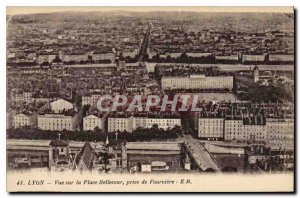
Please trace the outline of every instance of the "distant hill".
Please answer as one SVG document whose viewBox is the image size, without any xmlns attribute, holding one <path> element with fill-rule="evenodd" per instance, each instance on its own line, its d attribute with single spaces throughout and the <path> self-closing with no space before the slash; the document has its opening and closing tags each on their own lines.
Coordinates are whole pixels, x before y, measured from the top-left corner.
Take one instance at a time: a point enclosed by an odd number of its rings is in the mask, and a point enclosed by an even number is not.
<svg viewBox="0 0 300 198">
<path fill-rule="evenodd" d="M 211 27 L 216 26 L 223 26 L 226 24 L 230 25 L 230 28 L 237 29 L 241 29 L 244 27 L 253 27 L 256 29 L 265 29 L 266 27 L 283 26 L 285 30 L 293 30 L 294 28 L 293 14 L 275 13 L 239 13 L 237 12 L 233 13 L 223 12 L 225 13 L 215 12 L 190 12 L 182 11 L 178 12 L 170 11 L 166 12 L 162 11 L 142 12 L 117 11 L 107 12 L 101 12 L 97 11 L 85 12 L 71 11 L 69 12 L 43 13 L 37 14 L 16 15 L 12 16 L 10 22 L 13 23 L 27 23 L 68 22 L 91 22 L 99 20 L 107 21 L 120 20 L 148 20 L 159 21 L 167 23 L 176 22 L 183 22 L 181 23 L 188 22 L 192 25 L 194 24 Z"/>
</svg>

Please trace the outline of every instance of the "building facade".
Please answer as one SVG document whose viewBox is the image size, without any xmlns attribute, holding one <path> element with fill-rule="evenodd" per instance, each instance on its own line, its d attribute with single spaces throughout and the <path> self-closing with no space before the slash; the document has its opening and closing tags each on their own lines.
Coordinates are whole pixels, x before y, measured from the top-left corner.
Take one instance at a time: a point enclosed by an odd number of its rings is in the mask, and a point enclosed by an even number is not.
<svg viewBox="0 0 300 198">
<path fill-rule="evenodd" d="M 161 128 L 165 130 L 169 128 L 173 128 L 176 126 L 181 126 L 181 119 L 179 118 L 157 118 L 137 117 L 130 117 L 126 118 L 108 118 L 108 132 L 113 132 L 118 130 L 120 131 L 124 131 L 131 132 L 139 127 L 144 128 L 150 128 L 154 125 L 156 124 L 159 128 Z"/>
<path fill-rule="evenodd" d="M 266 124 L 267 128 L 266 135 L 266 142 L 270 147 L 286 149 L 293 149 L 294 147 L 294 135 L 295 131 L 294 128 L 294 119 L 290 118 L 268 118 Z"/>
<path fill-rule="evenodd" d="M 200 139 L 215 140 L 220 140 L 224 139 L 224 119 L 222 118 L 199 118 L 198 123 L 198 136 Z"/>
<path fill-rule="evenodd" d="M 100 94 L 92 94 L 90 95 L 86 95 L 82 96 L 82 105 L 87 105 L 96 106 L 98 101 L 101 96 Z"/>
<path fill-rule="evenodd" d="M 225 120 L 224 140 L 227 141 L 256 141 L 260 142 L 265 141 L 266 137 L 266 126 L 262 124 L 245 124 L 244 125 L 243 120 L 236 119 L 238 120 L 233 119 L 231 120 Z"/>
<path fill-rule="evenodd" d="M 171 128 L 171 129 L 176 126 L 181 126 L 181 119 L 179 118 L 147 118 L 146 122 L 146 126 L 147 128 L 151 128 L 153 125 L 157 124 L 159 129 L 160 128 L 161 128 L 165 130 L 169 128 Z"/>
<path fill-rule="evenodd" d="M 133 117 L 112 117 L 108 118 L 108 132 L 121 131 L 123 131 L 132 132 L 133 124 Z"/>
<path fill-rule="evenodd" d="M 36 124 L 36 115 L 32 114 L 29 114 L 22 113 L 15 115 L 13 119 L 14 127 L 14 128 L 18 128 L 28 126 L 35 126 Z"/>
<path fill-rule="evenodd" d="M 256 123 L 252 122 L 251 124 L 247 123 L 241 119 L 235 119 L 213 118 L 198 118 L 198 138 L 208 140 L 222 140 L 231 142 L 234 141 L 246 142 L 249 141 L 261 143 L 265 143 L 269 147 L 276 149 L 293 149 L 294 145 L 294 119 L 290 118 L 267 118 L 265 123 L 261 120 L 258 119 Z"/>
<path fill-rule="evenodd" d="M 76 113 L 72 115 L 54 114 L 48 114 L 38 115 L 37 119 L 38 121 L 38 128 L 43 130 L 58 131 L 66 130 L 71 131 L 75 131 L 78 127 L 78 114 Z"/>
<path fill-rule="evenodd" d="M 147 124 L 147 117 L 134 117 L 133 120 L 133 127 L 132 129 L 134 130 L 140 127 L 141 128 L 146 128 Z"/>
<path fill-rule="evenodd" d="M 192 76 L 182 77 L 162 77 L 161 84 L 162 88 L 165 89 L 227 89 L 232 90 L 233 86 L 233 76 L 220 76 L 208 77 L 204 75 L 190 75 Z"/>
<path fill-rule="evenodd" d="M 100 129 L 102 129 L 102 119 L 94 115 L 90 115 L 83 118 L 83 130 L 85 131 L 89 131 L 89 130 L 93 131 L 97 126 Z"/>
</svg>

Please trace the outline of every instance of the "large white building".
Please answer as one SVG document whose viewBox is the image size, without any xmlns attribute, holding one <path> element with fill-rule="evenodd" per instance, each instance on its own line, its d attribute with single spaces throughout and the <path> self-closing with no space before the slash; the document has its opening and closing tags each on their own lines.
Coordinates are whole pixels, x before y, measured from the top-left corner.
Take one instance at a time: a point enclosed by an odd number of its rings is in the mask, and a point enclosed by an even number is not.
<svg viewBox="0 0 300 198">
<path fill-rule="evenodd" d="M 94 115 L 90 115 L 83 118 L 83 130 L 85 131 L 89 131 L 89 130 L 93 131 L 97 126 L 100 129 L 102 129 L 102 119 Z"/>
<path fill-rule="evenodd" d="M 112 117 L 108 118 L 108 132 L 121 131 L 123 131 L 132 132 L 133 124 L 133 117 Z"/>
<path fill-rule="evenodd" d="M 13 120 L 14 128 L 18 128 L 28 126 L 35 126 L 36 124 L 36 115 L 32 114 L 29 114 L 22 113 L 15 115 L 13 118 Z"/>
<path fill-rule="evenodd" d="M 58 99 L 58 100 L 51 102 L 50 103 L 50 112 L 44 113 L 42 113 L 37 116 L 38 128 L 43 130 L 60 131 L 65 130 L 74 131 L 79 128 L 78 127 L 78 113 L 74 110 L 74 106 L 72 103 L 62 99 Z"/>
<path fill-rule="evenodd" d="M 208 77 L 204 75 L 189 75 L 191 76 L 181 77 L 174 76 L 172 77 L 162 77 L 161 84 L 162 88 L 165 89 L 226 89 L 226 88 L 230 90 L 233 88 L 233 76 L 208 76 Z"/>
<path fill-rule="evenodd" d="M 37 119 L 38 121 L 38 128 L 43 130 L 58 131 L 66 130 L 71 131 L 75 131 L 78 127 L 78 115 L 75 111 L 74 113 L 69 115 L 57 114 L 46 114 L 38 115 Z"/>
<path fill-rule="evenodd" d="M 131 132 L 139 127 L 144 128 L 150 128 L 154 125 L 157 124 L 159 129 L 160 128 L 161 128 L 165 130 L 169 128 L 172 128 L 176 126 L 181 126 L 181 119 L 179 118 L 156 118 L 138 117 L 134 117 L 130 116 L 132 117 L 121 117 L 123 118 L 118 117 L 114 117 L 108 118 L 108 132 L 111 132 L 119 130 L 120 131 L 124 131 Z"/>
<path fill-rule="evenodd" d="M 181 126 L 181 119 L 179 118 L 147 118 L 146 122 L 146 126 L 147 128 L 151 128 L 153 125 L 157 124 L 159 129 L 160 128 L 161 128 L 165 130 L 169 128 L 171 129 L 176 126 Z"/>
</svg>

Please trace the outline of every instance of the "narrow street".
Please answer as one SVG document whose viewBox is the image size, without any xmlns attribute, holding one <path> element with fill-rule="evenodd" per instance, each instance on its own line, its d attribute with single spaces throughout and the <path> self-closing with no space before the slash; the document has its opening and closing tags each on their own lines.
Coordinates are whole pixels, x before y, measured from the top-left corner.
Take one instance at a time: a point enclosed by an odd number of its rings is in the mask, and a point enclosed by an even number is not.
<svg viewBox="0 0 300 198">
<path fill-rule="evenodd" d="M 147 54 L 147 50 L 149 41 L 150 33 L 151 28 L 149 24 L 147 30 L 147 31 L 143 41 L 141 45 L 140 51 L 139 54 L 139 62 L 144 62 L 145 56 Z"/>
</svg>

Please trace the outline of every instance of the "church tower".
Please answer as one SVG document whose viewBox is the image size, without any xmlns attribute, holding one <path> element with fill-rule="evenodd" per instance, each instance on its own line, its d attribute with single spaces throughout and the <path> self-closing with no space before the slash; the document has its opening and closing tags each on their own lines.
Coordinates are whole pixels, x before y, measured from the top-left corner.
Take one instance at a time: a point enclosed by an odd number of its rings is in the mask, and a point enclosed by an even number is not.
<svg viewBox="0 0 300 198">
<path fill-rule="evenodd" d="M 69 142 L 64 140 L 60 140 L 60 136 L 58 140 L 52 140 L 49 145 L 49 166 L 50 170 L 63 171 L 61 170 L 69 169 L 70 167 L 70 161 L 69 152 L 70 154 L 69 146 Z"/>
</svg>

